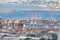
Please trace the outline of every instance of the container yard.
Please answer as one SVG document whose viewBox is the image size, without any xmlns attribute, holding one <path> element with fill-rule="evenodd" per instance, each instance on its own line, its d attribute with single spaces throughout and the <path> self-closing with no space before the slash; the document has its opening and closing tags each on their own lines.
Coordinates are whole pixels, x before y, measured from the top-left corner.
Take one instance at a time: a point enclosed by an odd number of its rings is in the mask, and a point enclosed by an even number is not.
<svg viewBox="0 0 60 40">
<path fill-rule="evenodd" d="M 0 40 L 60 40 L 60 1 L 58 0 L 0 0 Z"/>
<path fill-rule="evenodd" d="M 60 22 L 56 20 L 55 22 L 54 19 L 53 20 L 51 19 L 50 20 L 47 20 L 47 19 L 41 19 L 38 14 L 38 16 L 33 14 L 33 13 L 32 16 L 31 16 L 32 18 L 29 18 L 28 16 L 27 20 L 25 19 L 25 20 L 21 20 L 20 19 L 18 20 L 18 19 L 13 19 L 13 20 L 2 20 L 2 18 L 0 18 L 0 35 L 2 36 L 0 38 L 1 40 L 58 40 L 59 37 L 58 36 L 59 36 L 59 31 L 60 31 L 60 29 L 59 29 L 60 27 L 59 26 L 60 26 Z M 35 16 L 37 16 L 36 18 Z M 51 15 L 52 15 L 52 14 Z M 28 15 L 29 16 L 29 15 Z M 54 38 L 55 37 L 55 38 Z"/>
</svg>

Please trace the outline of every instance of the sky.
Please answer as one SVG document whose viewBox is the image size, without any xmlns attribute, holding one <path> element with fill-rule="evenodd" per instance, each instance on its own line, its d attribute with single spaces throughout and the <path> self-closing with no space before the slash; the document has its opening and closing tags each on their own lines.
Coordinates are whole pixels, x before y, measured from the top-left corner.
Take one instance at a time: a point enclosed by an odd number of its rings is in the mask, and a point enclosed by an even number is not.
<svg viewBox="0 0 60 40">
<path fill-rule="evenodd" d="M 5 4 L 5 2 L 8 2 L 8 0 L 6 0 L 4 1 L 4 0 L 0 0 L 0 18 L 7 20 L 6 19 L 18 19 L 19 18 L 19 19 L 27 19 L 28 16 L 28 14 L 30 14 L 30 17 L 32 15 L 32 12 L 37 13 L 38 16 L 38 13 L 40 13 L 40 15 L 39 16 L 41 16 L 44 19 L 44 18 L 50 18 L 50 15 L 52 13 L 53 14 L 53 16 L 56 20 L 60 20 L 60 11 L 53 11 L 53 12 L 50 12 L 50 11 L 33 10 L 33 9 L 41 9 L 39 6 L 23 6 L 23 5 L 11 5 L 11 4 Z M 26 10 L 26 9 L 32 9 L 32 11 L 29 12 L 28 11 L 21 11 L 17 9 L 25 9 Z M 13 0 L 13 2 L 16 2 L 16 1 L 19 2 L 19 0 Z M 22 0 L 20 0 L 20 3 Z M 23 0 L 23 1 L 26 1 L 26 0 Z M 47 0 L 46 0 L 47 1 Z M 48 1 L 49 1 L 49 0 Z M 4 4 L 3 3 L 4 3 Z M 43 9 L 44 9 L 44 8 Z M 3 9 L 3 10 L 2 9 Z M 6 10 L 7 9 L 7 10 Z M 10 9 L 11 9 L 11 10 Z M 18 10 L 18 11 L 17 10 Z"/>
<path fill-rule="evenodd" d="M 13 2 L 20 2 L 24 1 L 27 2 L 27 0 L 4 0 L 0 0 L 0 3 L 4 2 L 2 3 Z M 39 1 L 48 1 L 46 2 L 51 1 L 60 1 L 60 0 L 36 0 Z M 36 1 L 34 0 L 28 0 L 29 1 Z"/>
<path fill-rule="evenodd" d="M 40 8 L 37 6 L 22 6 L 24 5 L 20 6 L 18 5 L 14 5 L 4 4 L 0 4 L 0 8 L 12 9 L 24 8 Z"/>
</svg>

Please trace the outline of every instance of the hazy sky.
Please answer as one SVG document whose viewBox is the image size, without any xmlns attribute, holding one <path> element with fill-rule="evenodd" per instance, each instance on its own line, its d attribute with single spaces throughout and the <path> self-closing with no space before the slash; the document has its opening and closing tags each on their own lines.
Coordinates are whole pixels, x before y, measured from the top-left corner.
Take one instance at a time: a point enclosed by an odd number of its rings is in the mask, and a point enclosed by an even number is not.
<svg viewBox="0 0 60 40">
<path fill-rule="evenodd" d="M 30 9 L 28 8 L 33 9 L 42 9 L 38 6 L 22 6 L 24 5 L 20 6 L 22 5 L 16 5 L 18 6 L 14 5 L 2 4 L 1 3 L 5 3 L 9 1 L 10 2 L 17 2 L 21 1 L 19 2 L 23 1 L 27 1 L 25 0 L 9 0 L 11 1 L 7 0 L 0 0 L 0 18 L 1 17 L 4 19 L 17 19 L 15 18 L 19 17 L 19 19 L 26 19 L 28 17 L 28 13 L 29 13 L 31 17 L 32 13 L 33 12 L 29 12 L 25 11 L 26 12 L 22 11 L 17 10 L 19 11 L 16 10 L 19 9 Z M 50 11 L 34 11 L 36 14 L 37 12 L 40 13 L 42 14 L 40 16 L 43 18 L 49 18 L 50 16 Z M 57 19 L 58 20 L 60 20 L 60 12 L 51 12 L 53 13 L 53 17 Z M 50 0 L 46 0 L 48 1 Z M 43 7 L 43 9 L 44 9 L 44 8 Z M 38 14 L 37 13 L 37 15 L 38 15 Z"/>
<path fill-rule="evenodd" d="M 4 3 L 13 2 L 23 2 L 21 1 L 27 2 L 27 0 L 5 0 L 0 0 L 0 3 Z M 45 2 L 54 1 L 56 2 L 56 1 L 60 2 L 60 0 L 41 0 L 42 1 L 47 1 Z M 32 0 L 28 0 L 29 1 L 34 1 Z M 40 1 L 38 0 L 36 0 L 38 1 Z"/>
</svg>

